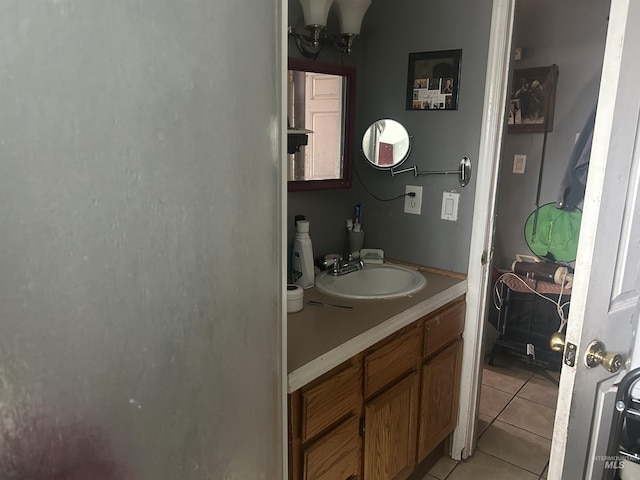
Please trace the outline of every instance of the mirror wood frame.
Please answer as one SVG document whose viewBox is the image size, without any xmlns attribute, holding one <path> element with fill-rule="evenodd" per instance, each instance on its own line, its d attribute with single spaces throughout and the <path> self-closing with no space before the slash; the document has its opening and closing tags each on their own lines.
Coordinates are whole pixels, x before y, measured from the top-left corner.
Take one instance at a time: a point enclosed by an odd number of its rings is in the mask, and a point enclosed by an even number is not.
<svg viewBox="0 0 640 480">
<path fill-rule="evenodd" d="M 314 61 L 291 57 L 288 60 L 288 70 L 292 70 L 339 75 L 345 78 L 344 99 L 345 112 L 343 130 L 343 165 L 342 178 L 324 180 L 288 181 L 288 191 L 303 191 L 346 188 L 351 188 L 352 179 L 353 147 L 355 110 L 356 69 L 352 66 L 320 63 Z"/>
</svg>

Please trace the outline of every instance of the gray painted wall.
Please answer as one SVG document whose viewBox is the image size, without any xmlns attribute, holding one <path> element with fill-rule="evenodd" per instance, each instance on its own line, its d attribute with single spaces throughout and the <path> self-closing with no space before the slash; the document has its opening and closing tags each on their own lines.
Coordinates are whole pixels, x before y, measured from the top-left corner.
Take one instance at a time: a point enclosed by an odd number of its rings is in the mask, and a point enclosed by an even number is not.
<svg viewBox="0 0 640 480">
<path fill-rule="evenodd" d="M 575 140 L 597 99 L 607 25 L 609 2 L 604 0 L 564 0 L 560 2 L 552 0 L 522 0 L 520 4 L 515 27 L 514 45 L 523 48 L 523 60 L 514 63 L 514 68 L 528 68 L 558 64 L 559 70 L 553 132 L 548 134 L 541 187 L 540 205 L 555 202 L 562 178 Z M 542 153 L 543 133 L 529 134 L 507 134 L 505 138 L 499 193 L 494 264 L 501 268 L 510 268 L 516 253 L 531 254 L 523 235 L 525 221 L 535 208 L 536 189 Z M 522 175 L 512 173 L 513 159 L 514 154 L 527 154 L 526 172 Z"/>
<path fill-rule="evenodd" d="M 287 234 L 291 247 L 295 233 L 294 219 L 296 215 L 304 215 L 310 222 L 310 234 L 313 240 L 314 256 L 320 257 L 328 253 L 344 253 L 346 242 L 345 219 L 353 215 L 354 192 L 352 188 L 324 191 L 292 192 L 288 194 Z M 357 39 L 353 51 L 350 55 L 342 54 L 332 48 L 323 48 L 316 61 L 323 63 L 352 65 L 356 67 L 358 78 L 362 46 L 361 39 Z M 304 32 L 304 24 L 301 6 L 299 0 L 288 0 L 288 24 Z M 329 15 L 327 29 L 332 32 L 340 32 L 334 5 Z M 296 48 L 294 38 L 289 38 L 288 53 L 290 57 L 303 57 Z M 359 78 L 356 93 L 356 106 L 360 101 L 362 97 Z"/>
<path fill-rule="evenodd" d="M 289 194 L 289 239 L 293 234 L 293 215 L 306 213 L 310 220 L 316 256 L 344 247 L 344 220 L 352 215 L 354 202 L 361 202 L 363 207 L 363 225 L 366 232 L 365 246 L 385 249 L 386 256 L 464 273 L 467 268 L 475 185 L 473 181 L 463 191 L 453 176 L 415 178 L 409 174 L 391 179 L 388 173 L 374 170 L 366 165 L 361 158 L 359 139 L 368 125 L 379 118 L 390 117 L 402 122 L 414 138 L 413 152 L 406 165 L 416 164 L 422 169 L 456 169 L 461 156 L 468 155 L 476 161 L 478 152 L 492 2 L 488 0 L 473 2 L 459 0 L 444 2 L 417 2 L 409 0 L 400 0 L 392 2 L 374 1 L 365 16 L 357 49 L 352 56 L 344 59 L 358 66 L 358 79 L 355 156 L 357 171 L 365 185 L 380 198 L 387 198 L 403 193 L 406 184 L 424 186 L 422 216 L 403 214 L 403 199 L 388 203 L 378 201 L 367 194 L 354 175 L 354 187 L 349 190 Z M 459 110 L 443 112 L 405 111 L 408 53 L 416 52 L 463 48 Z M 440 221 L 442 192 L 456 190 L 461 193 L 459 218 L 457 222 Z M 298 2 L 290 1 L 292 13 Z M 290 43 L 289 52 L 295 54 L 295 48 Z M 297 21 L 290 14 L 290 21 Z"/>
<path fill-rule="evenodd" d="M 412 153 L 405 166 L 417 165 L 420 170 L 445 170 L 457 168 L 460 158 L 466 154 L 476 163 L 478 157 L 492 0 L 472 2 L 461 0 L 442 2 L 420 2 L 401 0 L 392 2 L 373 2 L 363 30 L 363 50 L 361 74 L 363 94 L 358 110 L 357 137 L 375 120 L 387 117 L 400 121 L 413 137 Z M 467 271 L 475 186 L 474 180 L 464 189 L 460 187 L 456 176 L 431 176 L 414 178 L 411 173 L 391 178 L 388 173 L 375 170 L 366 165 L 359 154 L 356 166 L 365 185 L 380 198 L 389 198 L 404 193 L 406 184 L 423 186 L 422 215 L 403 214 L 404 201 L 380 202 L 368 195 L 359 184 L 355 186 L 356 194 L 363 202 L 366 245 L 373 247 L 381 247 L 389 257 L 459 272 Z M 459 107 L 458 111 L 406 111 L 405 106 L 408 58 L 410 52 L 463 49 L 460 80 Z M 460 192 L 460 205 L 457 223 L 440 219 L 443 191 Z"/>
<path fill-rule="evenodd" d="M 280 216 L 281 155 L 279 146 L 281 73 L 279 4 L 278 0 L 220 1 L 40 1 L 4 0 L 0 9 L 0 246 L 0 478 L 66 478 L 117 479 L 273 479 L 282 477 L 281 428 L 281 326 Z"/>
</svg>

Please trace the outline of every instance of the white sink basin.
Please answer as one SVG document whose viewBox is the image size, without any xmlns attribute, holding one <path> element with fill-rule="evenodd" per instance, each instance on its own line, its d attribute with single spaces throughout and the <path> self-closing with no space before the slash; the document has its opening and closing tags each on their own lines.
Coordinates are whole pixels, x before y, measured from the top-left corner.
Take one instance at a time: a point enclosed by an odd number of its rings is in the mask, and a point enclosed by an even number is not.
<svg viewBox="0 0 640 480">
<path fill-rule="evenodd" d="M 388 299 L 408 295 L 420 291 L 426 284 L 426 279 L 419 271 L 397 265 L 391 264 L 384 264 L 380 265 L 367 265 L 364 269 L 339 276 L 333 276 L 326 270 L 315 277 L 315 287 L 323 293 L 341 297 L 357 299 Z"/>
</svg>

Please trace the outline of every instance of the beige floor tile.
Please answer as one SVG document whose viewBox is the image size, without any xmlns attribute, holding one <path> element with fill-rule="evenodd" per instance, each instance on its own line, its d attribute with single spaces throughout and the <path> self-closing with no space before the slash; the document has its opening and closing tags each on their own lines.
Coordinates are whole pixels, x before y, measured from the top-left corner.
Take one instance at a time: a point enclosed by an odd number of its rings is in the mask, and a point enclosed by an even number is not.
<svg viewBox="0 0 640 480">
<path fill-rule="evenodd" d="M 539 476 L 478 450 L 475 454 L 467 461 L 458 465 L 446 480 L 537 480 Z"/>
<path fill-rule="evenodd" d="M 519 370 L 527 372 L 532 373 L 535 367 L 522 360 L 518 357 L 509 354 L 505 352 L 504 353 L 498 352 L 494 359 L 494 365 L 495 367 L 511 369 L 515 370 Z M 486 365 L 488 365 L 488 357 L 487 361 Z"/>
<path fill-rule="evenodd" d="M 438 461 L 429 471 L 428 474 L 438 479 L 443 480 L 447 478 L 447 477 L 456 466 L 460 462 L 454 460 L 447 456 L 442 456 Z"/>
<path fill-rule="evenodd" d="M 486 415 L 480 414 L 479 415 L 477 420 L 477 424 L 476 435 L 479 437 L 484 433 L 494 419 L 494 418 Z"/>
<path fill-rule="evenodd" d="M 548 462 L 547 465 L 544 470 L 540 477 L 540 478 L 545 479 L 547 479 L 548 469 Z"/>
<path fill-rule="evenodd" d="M 440 480 L 435 477 L 429 474 L 427 474 L 420 480 Z"/>
<path fill-rule="evenodd" d="M 505 423 L 496 419 L 480 439 L 478 446 L 480 450 L 536 474 L 540 475 L 548 462 L 551 445 L 551 440 L 542 437 Z"/>
<path fill-rule="evenodd" d="M 509 393 L 514 394 L 532 377 L 532 372 L 515 368 L 509 368 L 498 366 L 492 366 L 486 365 L 483 370 L 482 384 Z"/>
<path fill-rule="evenodd" d="M 480 409 L 479 413 L 493 419 L 499 414 L 512 399 L 513 395 L 486 385 L 481 385 Z"/>
<path fill-rule="evenodd" d="M 558 386 L 550 381 L 551 380 L 538 375 L 534 375 L 524 386 L 518 393 L 517 396 L 549 407 L 555 410 L 558 396 Z"/>
<path fill-rule="evenodd" d="M 552 439 L 553 428 L 555 413 L 554 409 L 530 401 L 516 396 L 498 417 L 498 420 L 523 429 L 535 434 L 542 436 L 548 439 Z"/>
<path fill-rule="evenodd" d="M 558 383 L 560 379 L 560 375 L 561 373 L 560 371 L 556 371 L 546 370 L 547 375 L 548 375 L 557 381 L 555 382 Z"/>
</svg>

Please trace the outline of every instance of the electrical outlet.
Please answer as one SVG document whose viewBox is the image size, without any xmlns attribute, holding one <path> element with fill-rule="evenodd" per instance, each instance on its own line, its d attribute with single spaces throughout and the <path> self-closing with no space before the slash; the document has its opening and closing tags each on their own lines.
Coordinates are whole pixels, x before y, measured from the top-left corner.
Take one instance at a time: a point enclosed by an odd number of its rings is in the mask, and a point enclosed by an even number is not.
<svg viewBox="0 0 640 480">
<path fill-rule="evenodd" d="M 413 198 L 407 195 L 405 196 L 404 213 L 407 213 L 421 215 L 422 193 L 423 186 L 418 186 L 406 185 L 405 194 L 413 192 L 416 194 Z"/>
</svg>

